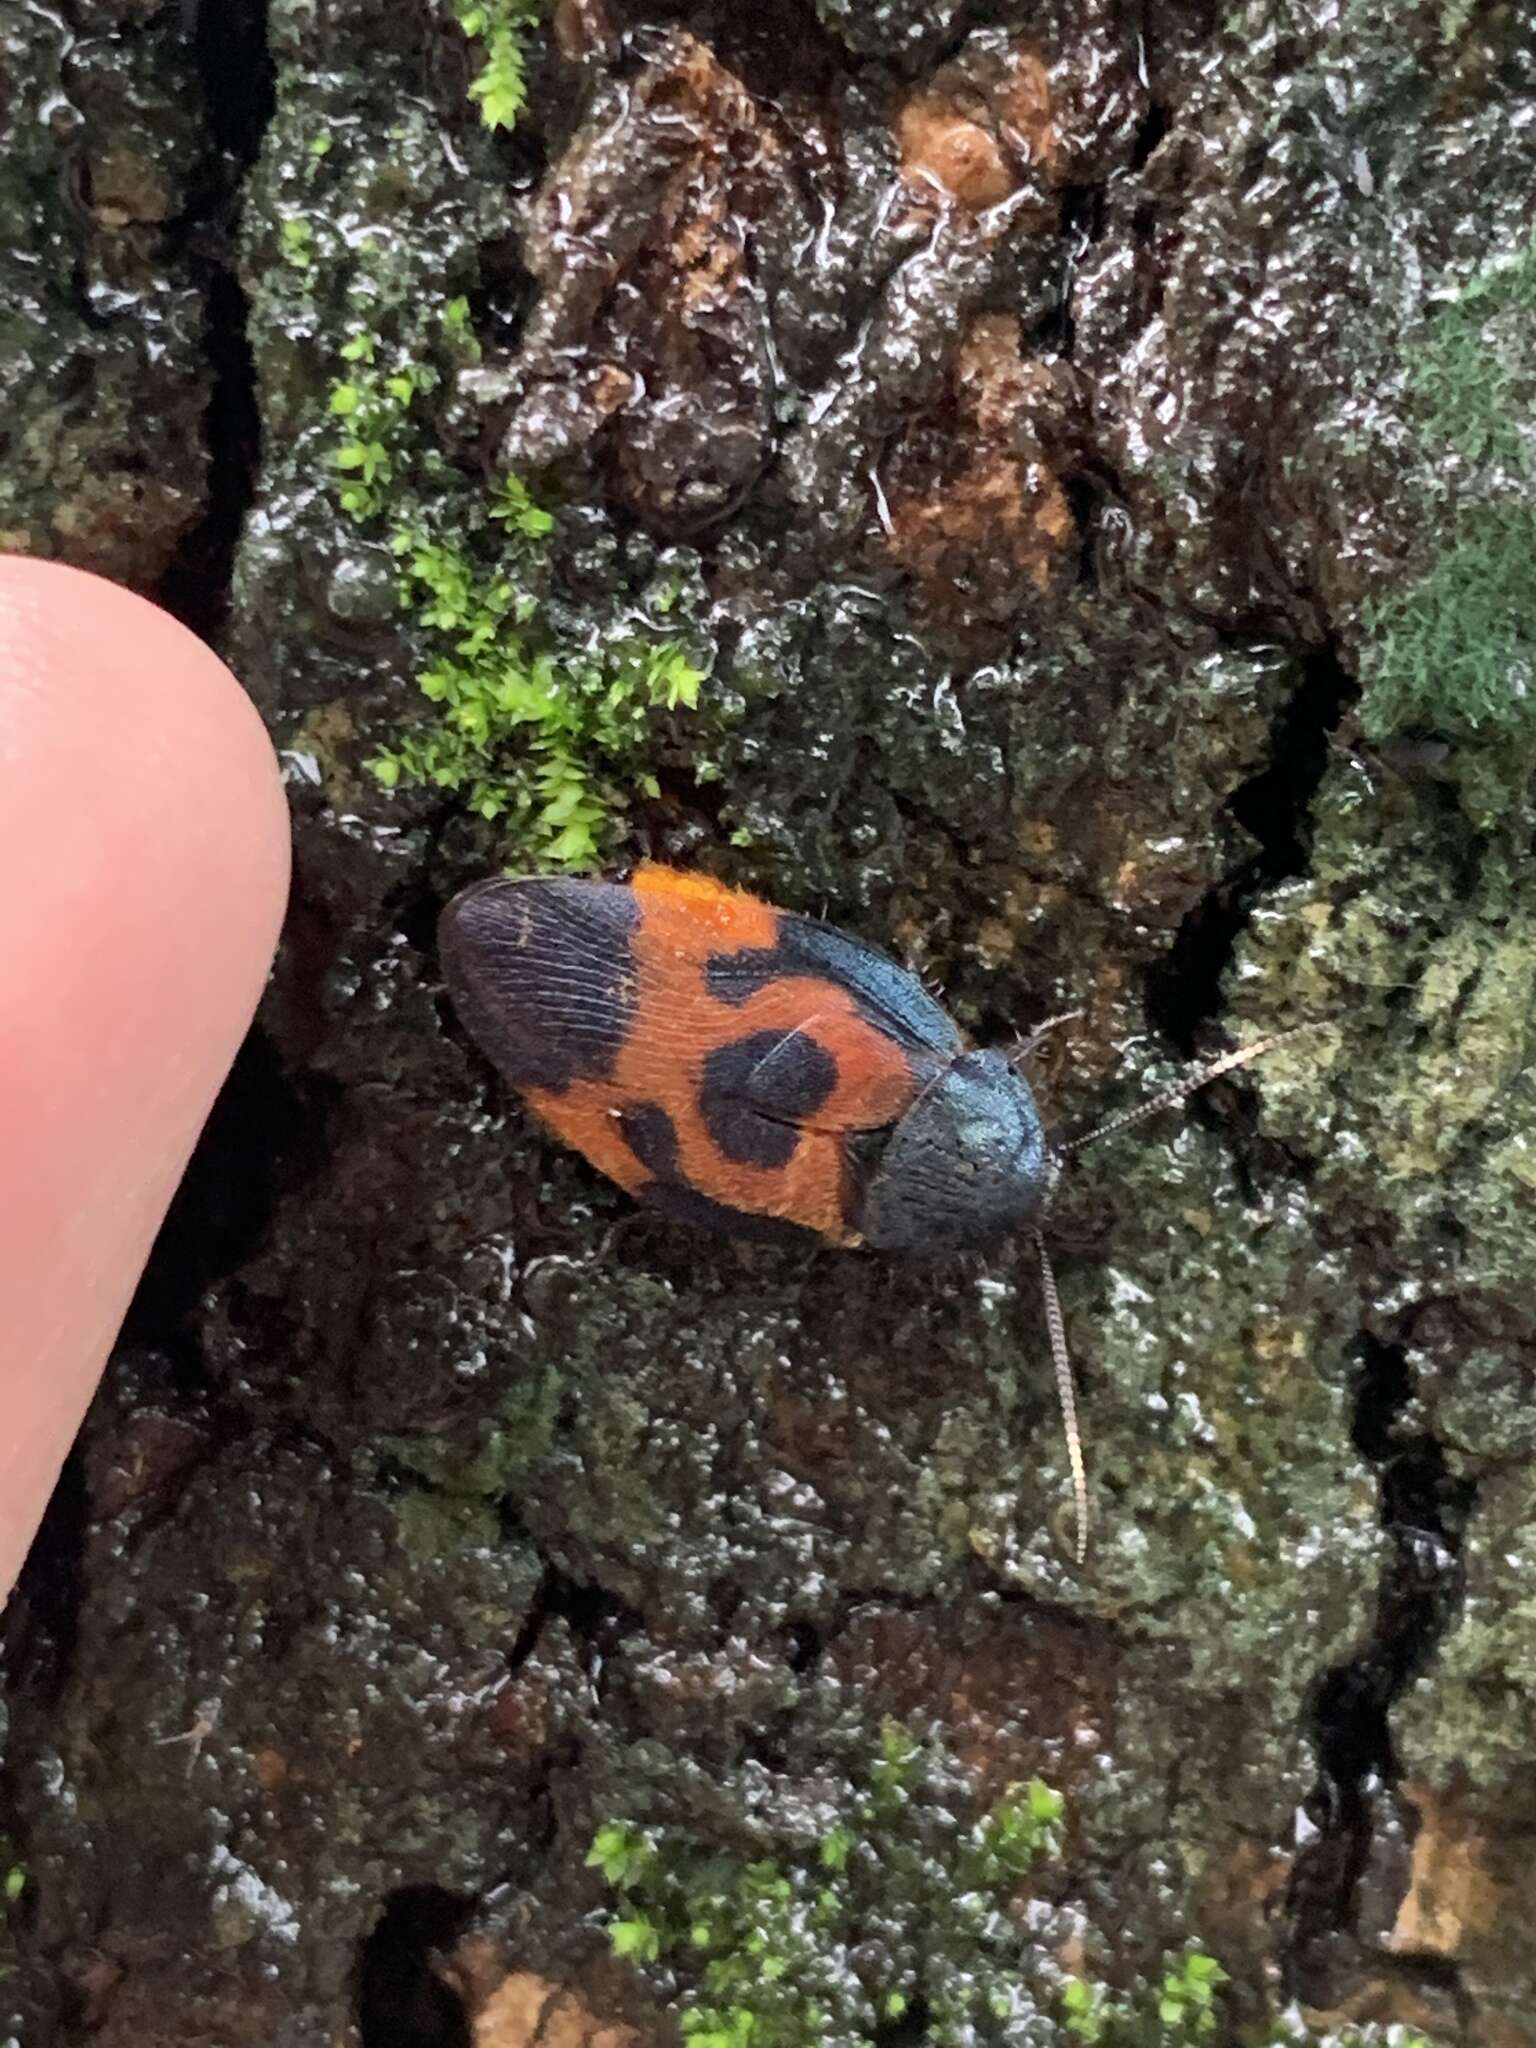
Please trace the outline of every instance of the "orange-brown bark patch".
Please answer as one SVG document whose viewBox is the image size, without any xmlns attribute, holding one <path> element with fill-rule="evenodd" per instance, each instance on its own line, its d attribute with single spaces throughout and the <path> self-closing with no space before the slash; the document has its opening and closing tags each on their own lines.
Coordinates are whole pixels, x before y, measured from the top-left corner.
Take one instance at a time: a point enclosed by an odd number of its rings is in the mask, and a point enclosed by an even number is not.
<svg viewBox="0 0 1536 2048">
<path fill-rule="evenodd" d="M 911 431 L 892 458 L 887 480 L 891 551 L 916 579 L 933 609 L 951 614 L 978 613 L 991 620 L 1007 617 L 1030 592 L 1045 594 L 1075 547 L 1076 524 L 1069 502 L 1038 441 L 1034 415 L 1052 403 L 1048 375 L 1021 357 L 1017 321 L 1012 315 L 983 314 L 972 324 L 956 353 L 948 384 L 935 413 Z"/>
<path fill-rule="evenodd" d="M 963 52 L 906 100 L 897 113 L 895 125 L 903 180 L 917 205 L 945 200 L 978 212 L 1003 202 L 1029 182 L 1050 181 L 1059 155 L 1048 72 L 1037 50 L 1020 42 L 1000 52 L 986 45 Z"/>
</svg>

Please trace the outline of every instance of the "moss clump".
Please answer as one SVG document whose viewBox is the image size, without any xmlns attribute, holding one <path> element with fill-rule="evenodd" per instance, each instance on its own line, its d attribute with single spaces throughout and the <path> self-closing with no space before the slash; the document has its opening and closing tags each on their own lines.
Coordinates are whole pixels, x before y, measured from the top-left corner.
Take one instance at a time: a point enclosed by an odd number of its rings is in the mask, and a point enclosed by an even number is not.
<svg viewBox="0 0 1536 2048">
<path fill-rule="evenodd" d="M 651 712 L 697 709 L 702 673 L 677 641 L 647 639 L 623 629 L 589 651 L 563 649 L 543 625 L 537 600 L 516 572 L 527 565 L 527 542 L 546 518 L 514 477 L 488 514 L 524 539 L 494 564 L 479 564 L 460 541 L 435 537 L 426 526 L 399 525 L 390 535 L 390 547 L 402 560 L 402 600 L 436 639 L 438 652 L 417 678 L 422 694 L 440 708 L 437 721 L 377 754 L 369 764 L 383 786 L 432 785 L 462 794 L 469 808 L 486 820 L 504 819 L 520 845 L 550 866 L 584 868 L 595 862 L 631 794 L 659 795 L 659 785 L 650 762 Z"/>
<path fill-rule="evenodd" d="M 1368 640 L 1362 655 L 1362 721 L 1374 737 L 1425 726 L 1455 736 L 1536 741 L 1536 530 L 1531 494 L 1536 478 L 1536 249 L 1535 236 L 1511 261 L 1488 267 L 1433 318 L 1416 348 L 1408 373 L 1424 455 L 1437 480 L 1448 471 L 1461 509 L 1450 525 L 1445 550 L 1422 576 L 1368 608 Z"/>
<path fill-rule="evenodd" d="M 305 270 L 311 267 L 315 259 L 315 232 L 312 222 L 304 215 L 293 215 L 284 219 L 280 226 L 280 245 L 284 261 L 296 269 Z"/>
<path fill-rule="evenodd" d="M 375 1456 L 409 1474 L 429 1490 L 458 1501 L 493 1504 L 508 1495 L 547 1454 L 555 1431 L 562 1395 L 562 1374 L 552 1365 L 531 1382 L 511 1390 L 500 1401 L 495 1414 L 482 1420 L 472 1441 L 467 1445 L 451 1437 L 427 1432 L 382 1437 L 374 1447 Z"/>
<path fill-rule="evenodd" d="M 434 254 L 386 224 L 377 234 L 341 235 L 335 207 L 283 217 L 281 254 L 309 309 L 342 298 L 347 333 L 326 392 L 324 460 L 338 507 L 365 540 L 376 564 L 384 549 L 395 560 L 401 621 L 417 655 L 416 681 L 433 714 L 376 745 L 366 764 L 383 788 L 441 790 L 496 827 L 503 857 L 524 866 L 585 870 L 608 853 L 633 800 L 660 795 L 657 755 L 680 721 L 698 710 L 709 650 L 688 646 L 670 622 L 683 582 L 662 560 L 639 591 L 616 590 L 598 610 L 561 601 L 561 523 L 516 475 L 488 487 L 477 471 L 450 458 L 438 422 L 481 355 L 468 296 L 434 296 Z M 525 58 L 539 16 L 534 0 L 451 0 L 454 20 L 485 52 L 469 91 L 487 128 L 509 129 L 526 103 Z M 574 513 L 568 526 L 591 550 L 592 515 Z M 309 143 L 306 168 L 312 181 L 332 151 L 316 152 Z"/>
<path fill-rule="evenodd" d="M 1536 419 L 1536 358 L 1528 325 L 1536 315 L 1536 240 L 1536 235 L 1508 262 L 1488 266 L 1433 318 L 1412 363 L 1409 383 L 1421 406 L 1422 431 L 1430 444 L 1448 446 L 1470 461 L 1493 460 L 1521 470 L 1530 464 Z"/>
<path fill-rule="evenodd" d="M 722 1855 L 684 1833 L 614 1821 L 598 1829 L 587 1858 L 619 1897 L 607 1925 L 614 1952 L 643 1965 L 670 1965 L 683 1981 L 679 2030 L 693 2048 L 802 2048 L 802 2044 L 866 2044 L 877 2028 L 921 2010 L 932 2042 L 957 2045 L 984 2037 L 975 2030 L 1011 2020 L 1027 1998 L 1018 1971 L 1019 1933 L 1003 1904 L 1038 1856 L 1058 1849 L 1061 1798 L 1038 1781 L 1013 1787 L 988 1811 L 973 1818 L 934 1781 L 937 1760 L 895 1722 L 887 1721 L 851 1808 L 781 1861 Z"/>
<path fill-rule="evenodd" d="M 399 1539 L 406 1556 L 415 1563 L 428 1566 L 469 1551 L 492 1555 L 501 1532 L 496 1514 L 487 1503 L 419 1491 L 406 1492 L 395 1505 Z"/>
<path fill-rule="evenodd" d="M 539 18 L 538 0 L 455 0 L 454 15 L 464 34 L 481 45 L 484 61 L 468 91 L 477 104 L 484 124 L 491 129 L 512 130 L 527 102 L 526 70 L 527 44 Z"/>
<path fill-rule="evenodd" d="M 488 489 L 458 473 L 432 438 L 423 403 L 479 356 L 465 297 L 443 306 L 432 329 L 409 309 L 391 308 L 385 327 L 360 324 L 341 349 L 344 367 L 329 389 L 328 410 L 336 428 L 330 456 L 340 508 L 361 528 L 380 533 L 399 565 L 398 598 L 426 653 L 416 681 L 437 715 L 374 753 L 367 765 L 384 788 L 429 787 L 452 793 L 483 820 L 500 822 L 508 848 L 524 863 L 571 869 L 590 868 L 608 847 L 633 796 L 658 794 L 655 715 L 697 711 L 705 668 L 675 636 L 636 630 L 631 612 L 589 630 L 582 644 L 571 645 L 552 620 L 547 602 L 555 520 L 515 475 Z M 676 597 L 676 585 L 663 579 L 643 607 L 665 617 Z"/>
<path fill-rule="evenodd" d="M 1365 666 L 1364 724 L 1374 738 L 1422 725 L 1459 735 L 1536 739 L 1536 508 L 1493 504 L 1476 507 L 1458 525 L 1455 539 L 1425 576 L 1373 609 L 1370 621 L 1374 637 Z"/>
<path fill-rule="evenodd" d="M 597 1829 L 586 1859 L 614 1895 L 604 1918 L 613 1952 L 643 1969 L 677 2002 L 679 2033 L 691 2048 L 872 2048 L 879 2038 L 953 2048 L 1035 2043 L 1047 2037 L 1089 2048 L 1196 2048 L 1219 2037 L 1227 1974 L 1216 1959 L 1195 1946 L 1167 1960 L 1155 1978 L 1124 1994 L 1062 1969 L 1062 1951 L 1081 1947 L 1082 1921 L 1023 1892 L 1024 1880 L 1062 1848 L 1063 1801 L 1039 1779 L 1014 1786 L 978 1812 L 973 1780 L 939 1749 L 890 1720 L 840 1808 L 807 1811 L 802 1794 L 776 1831 L 784 1837 L 779 1855 L 752 1857 L 714 1844 L 683 1828 L 611 1820 Z M 1430 2048 L 1404 2028 L 1369 2028 L 1323 2037 L 1283 2020 L 1251 2039 L 1253 2048 L 1326 2041 L 1338 2048 Z"/>
</svg>

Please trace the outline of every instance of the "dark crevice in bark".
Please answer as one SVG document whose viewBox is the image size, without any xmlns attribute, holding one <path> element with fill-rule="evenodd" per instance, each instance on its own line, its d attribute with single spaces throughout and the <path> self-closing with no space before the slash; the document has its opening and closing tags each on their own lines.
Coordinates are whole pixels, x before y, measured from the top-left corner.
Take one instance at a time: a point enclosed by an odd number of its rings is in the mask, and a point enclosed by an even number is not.
<svg viewBox="0 0 1536 2048">
<path fill-rule="evenodd" d="M 1402 1351 L 1366 1339 L 1358 1351 L 1363 1366 L 1352 1421 L 1354 1449 L 1377 1468 L 1381 1524 L 1389 1540 L 1374 1611 L 1358 1652 L 1318 1675 L 1305 1709 L 1318 1772 L 1305 1808 L 1311 1831 L 1297 1855 L 1288 1903 L 1286 1958 L 1292 1991 L 1306 2003 L 1330 2008 L 1348 1994 L 1347 1976 L 1361 1958 L 1357 1905 L 1382 1814 L 1397 1774 L 1389 1711 L 1453 1624 L 1461 1589 L 1460 1540 L 1474 1489 L 1450 1475 L 1441 1445 L 1399 1427 L 1412 1395 L 1411 1375 Z M 1187 914 L 1168 956 L 1150 978 L 1148 1007 L 1159 1026 L 1189 1054 L 1200 1026 L 1219 1011 L 1222 981 L 1256 897 L 1290 876 L 1304 873 L 1309 859 L 1308 810 L 1326 767 L 1330 738 L 1357 687 L 1330 647 L 1309 656 L 1299 685 L 1277 718 L 1267 766 L 1233 794 L 1228 814 L 1257 841 L 1257 851 Z M 1408 1959 L 1393 1958 L 1393 1973 L 1413 1972 Z"/>
<path fill-rule="evenodd" d="M 786 1629 L 785 1662 L 797 1676 L 814 1671 L 822 1658 L 824 1644 L 820 1633 L 814 1625 L 806 1621 L 794 1621 Z"/>
<path fill-rule="evenodd" d="M 508 1671 L 515 1672 L 524 1666 L 534 1653 L 549 1622 L 562 1620 L 575 1638 L 592 1657 L 601 1659 L 614 1654 L 626 1636 L 641 1627 L 640 1617 L 620 1599 L 598 1584 L 577 1581 L 549 1561 L 526 1618 L 508 1654 Z"/>
<path fill-rule="evenodd" d="M 260 449 L 260 425 L 253 360 L 248 337 L 248 303 L 236 269 L 241 183 L 257 156 L 275 105 L 274 73 L 268 48 L 266 0 L 225 0 L 197 10 L 191 33 L 207 114 L 213 172 L 192 233 L 193 263 L 204 287 L 204 350 L 211 384 L 203 426 L 208 464 L 205 512 L 185 535 L 156 593 L 161 603 L 201 637 L 216 645 L 227 621 L 236 547 L 254 496 Z"/>
<path fill-rule="evenodd" d="M 470 2048 L 472 2033 L 462 1999 L 442 1975 L 438 1960 L 447 1954 L 469 1926 L 476 1902 L 435 1885 L 410 1885 L 389 1894 L 375 1926 L 362 1945 L 357 1972 L 357 2025 L 361 2048 Z"/>
<path fill-rule="evenodd" d="M 206 278 L 204 347 L 212 380 L 204 424 L 208 463 L 206 507 L 202 518 L 183 536 L 155 594 L 162 605 L 205 641 L 217 646 L 227 623 L 235 553 L 242 526 L 253 500 L 259 444 L 259 426 L 254 387 L 254 366 L 246 333 L 247 305 L 245 294 L 231 268 L 215 267 Z"/>
<path fill-rule="evenodd" d="M 1106 219 L 1107 186 L 1102 182 L 1067 185 L 1061 195 L 1060 229 L 1063 235 L 1074 243 L 1090 244 L 1101 239 L 1105 231 Z"/>
<path fill-rule="evenodd" d="M 1283 707 L 1275 725 L 1267 765 L 1236 791 L 1226 807 L 1231 818 L 1258 842 L 1256 852 L 1197 902 L 1184 918 L 1171 948 L 1149 977 L 1147 1003 L 1153 1021 L 1188 1056 L 1193 1053 L 1199 1027 L 1218 1013 L 1222 981 L 1256 897 L 1282 880 L 1305 872 L 1308 855 L 1308 810 L 1326 767 L 1329 737 L 1358 687 L 1329 646 L 1306 659 L 1300 685 Z"/>
<path fill-rule="evenodd" d="M 173 1355 L 189 1343 L 188 1324 L 207 1288 L 237 1271 L 259 1247 L 287 1178 L 287 1168 L 301 1152 L 307 1156 L 316 1133 L 311 1110 L 289 1080 L 275 1050 L 259 1027 L 250 1032 L 214 1105 L 159 1232 L 123 1325 L 122 1342 L 160 1348 Z"/>
<path fill-rule="evenodd" d="M 255 163 L 275 108 L 275 75 L 269 47 L 267 0 L 220 0 L 220 4 L 199 6 L 193 35 L 195 54 L 205 93 L 210 132 L 217 147 L 229 153 L 242 172 Z"/>
<path fill-rule="evenodd" d="M 1398 1426 L 1413 1395 L 1412 1375 L 1402 1350 L 1367 1337 L 1360 1344 L 1362 1369 L 1352 1426 L 1353 1445 L 1378 1471 L 1381 1524 L 1389 1539 L 1371 1632 L 1357 1654 L 1319 1676 L 1307 1715 L 1318 1774 L 1305 1808 L 1315 1832 L 1298 1854 L 1290 1888 L 1288 1965 L 1293 1990 L 1306 2002 L 1332 2006 L 1341 1994 L 1338 1936 L 1356 1933 L 1358 1891 L 1369 1860 L 1382 1802 L 1389 1797 L 1399 1773 L 1390 1730 L 1390 1710 L 1454 1625 L 1462 1596 L 1461 1538 L 1475 1499 L 1475 1486 L 1450 1474 L 1443 1448 L 1425 1433 L 1400 1433 Z M 1421 1965 L 1444 1984 L 1445 1960 L 1425 1957 Z M 1394 1957 L 1393 1970 L 1411 1975 L 1421 1967 L 1412 1958 Z"/>
<path fill-rule="evenodd" d="M 1140 172 L 1171 129 L 1171 115 L 1168 107 L 1154 100 L 1143 119 L 1133 147 L 1131 166 L 1133 172 Z"/>
<path fill-rule="evenodd" d="M 1077 474 L 1064 477 L 1062 487 L 1072 513 L 1078 538 L 1077 584 L 1088 589 L 1096 587 L 1098 578 L 1097 559 L 1098 524 L 1096 514 L 1103 497 L 1102 491 L 1094 481 L 1085 475 Z"/>
</svg>

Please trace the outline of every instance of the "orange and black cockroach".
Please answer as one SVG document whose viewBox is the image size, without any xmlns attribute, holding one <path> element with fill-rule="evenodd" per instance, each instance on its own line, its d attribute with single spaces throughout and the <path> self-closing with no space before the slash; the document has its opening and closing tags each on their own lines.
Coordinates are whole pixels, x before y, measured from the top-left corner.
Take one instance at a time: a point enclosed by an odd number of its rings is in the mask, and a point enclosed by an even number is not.
<svg viewBox="0 0 1536 2048">
<path fill-rule="evenodd" d="M 743 1235 L 817 1237 L 835 1246 L 910 1255 L 985 1252 L 1023 1231 L 1034 1241 L 1073 1477 L 1079 1562 L 1086 1547 L 1087 1491 L 1062 1314 L 1041 1223 L 1058 1176 L 1073 1153 L 1150 1116 L 1293 1034 L 1272 1034 L 1199 1068 L 1159 1096 L 1064 1144 L 1048 1145 L 1031 1088 L 1004 1052 L 969 1047 L 955 1022 L 913 974 L 865 942 L 697 874 L 646 864 L 627 883 L 545 877 L 485 879 L 455 896 L 440 920 L 440 949 L 450 995 L 469 1034 L 549 1129 L 642 1203 L 668 1215 Z"/>
</svg>

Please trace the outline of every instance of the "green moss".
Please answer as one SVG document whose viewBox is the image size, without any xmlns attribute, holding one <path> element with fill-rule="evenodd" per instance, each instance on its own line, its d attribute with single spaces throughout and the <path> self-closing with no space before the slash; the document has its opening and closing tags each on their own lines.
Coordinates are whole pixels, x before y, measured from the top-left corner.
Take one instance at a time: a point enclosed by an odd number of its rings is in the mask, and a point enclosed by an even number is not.
<svg viewBox="0 0 1536 2048">
<path fill-rule="evenodd" d="M 481 46 L 484 62 L 469 89 L 485 125 L 491 129 L 513 129 L 527 102 L 526 67 L 528 41 L 539 17 L 538 0 L 455 0 L 454 14 L 462 31 Z"/>
<path fill-rule="evenodd" d="M 1457 526 L 1455 539 L 1426 576 L 1371 609 L 1373 640 L 1362 668 L 1365 685 L 1362 713 L 1367 731 L 1379 738 L 1410 728 L 1427 727 L 1456 734 L 1536 739 L 1536 517 L 1532 506 L 1494 504 L 1475 507 Z"/>
<path fill-rule="evenodd" d="M 312 223 L 301 214 L 284 218 L 280 227 L 280 239 L 284 260 L 297 269 L 308 269 L 314 262 L 315 233 Z"/>
<path fill-rule="evenodd" d="M 477 282 L 464 251 L 448 258 L 422 163 L 441 142 L 410 106 L 388 130 L 391 152 L 379 165 L 311 124 L 285 182 L 275 244 L 259 252 L 264 284 L 289 351 L 282 387 L 305 395 L 288 437 L 323 474 L 350 553 L 337 573 L 386 596 L 392 562 L 400 635 L 428 715 L 367 732 L 364 764 L 384 790 L 439 792 L 497 830 L 485 851 L 521 868 L 590 869 L 612 849 L 634 802 L 659 796 L 662 754 L 704 764 L 722 704 L 697 717 L 713 650 L 689 625 L 698 605 L 670 610 L 689 577 L 645 541 L 620 544 L 593 509 L 575 505 L 564 517 L 515 475 L 487 485 L 478 462 L 449 447 L 444 435 L 477 436 L 468 376 L 482 361 L 468 291 Z M 532 0 L 448 0 L 453 20 L 485 50 L 470 91 L 486 126 L 507 129 L 525 104 L 524 58 L 539 17 Z M 589 588 L 593 552 L 605 549 L 612 572 L 606 603 L 572 597 L 564 566 L 579 547 Z M 323 397 L 317 406 L 308 338 L 340 328 L 345 338 L 319 374 Z"/>
<path fill-rule="evenodd" d="M 957 2044 L 979 2038 L 974 2029 L 1013 2018 L 1023 1995 L 1016 1970 L 1017 1931 L 1003 1906 L 1038 1857 L 1058 1850 L 1062 1800 L 1039 1780 L 1012 1787 L 983 1814 L 925 1799 L 943 1762 L 888 1719 L 846 1816 L 796 1846 L 782 1861 L 722 1853 L 687 1832 L 612 1821 L 597 1829 L 587 1858 L 617 1897 L 607 1925 L 614 1954 L 644 1965 L 664 1965 L 683 1981 L 679 2018 L 682 2038 L 702 2048 L 809 2048 L 810 2043 L 867 2041 L 877 2028 L 919 2007 L 927 2014 L 926 2040 Z M 921 1856 L 913 1857 L 908 1817 L 917 1799 L 937 1825 Z M 914 1881 L 898 1901 L 887 1884 L 893 1863 Z M 957 1948 L 967 1959 L 962 1969 L 944 1951 Z"/>
<path fill-rule="evenodd" d="M 562 1379 L 557 1367 L 549 1366 L 529 1384 L 516 1389 L 502 1400 L 495 1416 L 483 1419 L 473 1442 L 467 1447 L 458 1439 L 424 1433 L 386 1437 L 377 1446 L 377 1455 L 420 1479 L 426 1487 L 459 1499 L 489 1502 L 501 1500 L 547 1454 L 553 1438 L 561 1397 Z"/>
<path fill-rule="evenodd" d="M 1536 235 L 1512 260 L 1488 266 L 1435 315 L 1416 351 L 1410 369 L 1410 387 L 1420 403 L 1422 431 L 1431 443 L 1445 444 L 1471 461 L 1494 460 L 1522 468 L 1531 460 L 1532 397 L 1536 397 L 1536 364 L 1528 324 L 1536 315 L 1536 240 Z"/>
<path fill-rule="evenodd" d="M 1443 549 L 1426 572 L 1368 608 L 1362 662 L 1362 722 L 1375 737 L 1425 727 L 1459 738 L 1536 740 L 1536 586 L 1530 571 L 1536 555 L 1536 514 L 1530 502 L 1536 463 L 1536 248 L 1535 237 L 1510 261 L 1487 267 L 1435 316 L 1414 348 L 1408 379 L 1424 455 L 1440 499 L 1443 473 L 1451 478 L 1453 511 Z M 1430 505 L 1432 531 L 1445 523 L 1442 502 Z"/>
<path fill-rule="evenodd" d="M 435 656 L 418 675 L 418 687 L 439 710 L 437 719 L 377 754 L 369 764 L 383 786 L 428 785 L 456 792 L 484 820 L 504 820 L 519 848 L 549 866 L 583 868 L 597 860 L 632 794 L 660 794 L 651 761 L 652 713 L 697 709 L 703 673 L 677 641 L 647 639 L 624 630 L 588 653 L 563 649 L 548 630 L 527 579 L 529 540 L 547 519 L 515 478 L 489 513 L 507 527 L 510 546 L 495 562 L 478 561 L 460 541 L 436 538 L 425 526 L 397 525 L 388 543 L 402 563 L 401 599 L 435 638 Z"/>
<path fill-rule="evenodd" d="M 4 1984 L 16 1974 L 15 1915 L 27 1892 L 29 1880 L 27 1868 L 10 1836 L 0 1829 L 0 1985 Z M 0 1745 L 3 1745 L 4 1719 L 0 1714 Z M 3 1746 L 0 1746 L 0 1760 L 3 1760 Z"/>
<path fill-rule="evenodd" d="M 1024 1883 L 1061 1853 L 1064 1801 L 1039 1779 L 1011 1787 L 980 1809 L 975 1781 L 934 1743 L 920 1743 L 899 1723 L 888 1719 L 837 1817 L 820 1824 L 802 1809 L 789 1821 L 758 1806 L 753 1827 L 778 1834 L 775 1855 L 751 1855 L 684 1827 L 615 1819 L 598 1826 L 585 1859 L 611 1894 L 604 1921 L 614 1955 L 647 1972 L 676 2000 L 679 2034 L 693 2048 L 870 2048 L 899 2022 L 901 2040 L 951 2048 L 1039 2041 L 1041 2020 L 1052 2023 L 1055 2038 L 1087 2048 L 1190 2048 L 1232 2036 L 1223 2011 L 1228 1975 L 1216 1958 L 1192 1944 L 1131 1990 L 1114 1990 L 1060 1967 L 1063 1948 L 1080 1947 L 1081 1923 L 1037 1897 L 1026 1911 Z M 1333 2048 L 1430 2048 L 1422 2036 L 1400 2027 L 1355 2029 L 1320 2037 L 1289 2018 L 1242 2037 L 1253 2048 L 1326 2042 Z"/>
<path fill-rule="evenodd" d="M 1219 1994 L 1229 1977 L 1214 1957 L 1196 1949 L 1169 1963 L 1157 1985 L 1138 2007 L 1111 1996 L 1104 1988 L 1077 1977 L 1064 1987 L 1061 2003 L 1064 2032 L 1086 2048 L 1140 2048 L 1140 2044 L 1166 2043 L 1169 2047 L 1208 2040 L 1217 2032 Z"/>
<path fill-rule="evenodd" d="M 698 710 L 709 653 L 659 624 L 677 594 L 676 577 L 662 577 L 604 622 L 584 619 L 579 643 L 557 615 L 558 521 L 518 476 L 490 486 L 445 455 L 437 415 L 481 356 L 467 296 L 435 300 L 424 276 L 407 285 L 399 249 L 364 237 L 355 252 L 304 215 L 283 221 L 283 254 L 319 287 L 324 264 L 357 266 L 346 290 L 350 330 L 325 399 L 331 434 L 325 456 L 338 506 L 368 542 L 385 546 L 397 562 L 401 617 L 421 654 L 415 678 L 433 713 L 376 748 L 366 764 L 384 789 L 439 789 L 497 828 L 506 859 L 521 866 L 591 868 L 610 848 L 634 799 L 658 796 L 657 751 L 677 720 Z M 487 61 L 471 89 L 489 126 L 509 127 L 523 103 L 522 49 L 537 12 L 523 0 L 457 7 L 459 25 L 486 44 Z"/>
</svg>

